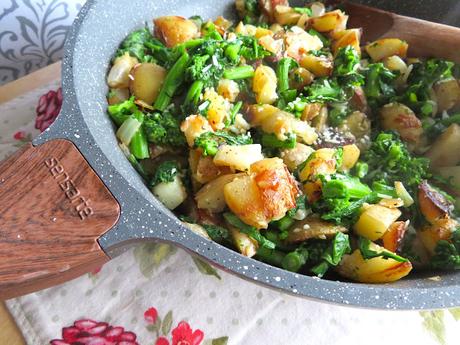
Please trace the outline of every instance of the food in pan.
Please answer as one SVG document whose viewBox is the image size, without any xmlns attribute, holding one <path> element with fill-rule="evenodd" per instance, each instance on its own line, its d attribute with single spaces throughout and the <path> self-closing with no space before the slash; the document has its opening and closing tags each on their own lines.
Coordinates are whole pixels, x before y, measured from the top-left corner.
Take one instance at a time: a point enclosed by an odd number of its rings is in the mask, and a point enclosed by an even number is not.
<svg viewBox="0 0 460 345">
<path fill-rule="evenodd" d="M 318 2 L 292 8 L 285 0 L 236 0 L 236 8 L 241 20 L 231 21 L 222 17 L 206 21 L 199 17 L 164 16 L 154 19 L 154 31 L 146 27 L 128 34 L 116 53 L 107 77 L 109 113 L 116 127 L 120 146 L 156 197 L 194 231 L 242 254 L 291 271 L 319 276 L 337 274 L 345 279 L 369 283 L 385 283 L 401 279 L 414 269 L 451 270 L 460 268 L 460 164 L 460 68 L 452 62 L 437 58 L 408 57 L 408 43 L 396 38 L 385 38 L 372 42 L 361 42 L 361 29 L 347 29 L 347 15 L 339 9 L 329 8 Z"/>
</svg>

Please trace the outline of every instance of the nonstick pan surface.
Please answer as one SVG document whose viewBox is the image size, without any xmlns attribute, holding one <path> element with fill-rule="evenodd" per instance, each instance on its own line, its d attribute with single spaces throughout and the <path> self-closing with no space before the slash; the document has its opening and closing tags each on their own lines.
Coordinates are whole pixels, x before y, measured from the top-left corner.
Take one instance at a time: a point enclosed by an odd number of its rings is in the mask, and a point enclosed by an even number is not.
<svg viewBox="0 0 460 345">
<path fill-rule="evenodd" d="M 460 272 L 442 274 L 440 279 L 427 279 L 434 274 L 414 274 L 409 278 L 392 284 L 376 285 L 362 284 L 320 279 L 288 272 L 246 257 L 206 239 L 185 228 L 169 210 L 156 200 L 118 147 L 113 125 L 106 113 L 106 100 L 107 88 L 105 79 L 111 58 L 125 35 L 147 22 L 150 26 L 153 18 L 163 15 L 181 15 L 185 17 L 200 15 L 204 18 L 212 18 L 221 15 L 234 18 L 233 1 L 149 0 L 112 1 L 108 0 L 88 0 L 75 21 L 66 44 L 62 75 L 64 102 L 60 116 L 53 126 L 32 143 L 37 146 L 56 138 L 67 139 L 74 144 L 119 204 L 119 219 L 113 227 L 97 239 L 98 244 L 110 258 L 117 255 L 137 241 L 153 240 L 170 242 L 204 258 L 217 266 L 248 280 L 292 294 L 328 302 L 372 308 L 399 309 L 421 309 L 460 306 Z M 81 226 L 81 236 L 85 236 L 86 228 Z"/>
</svg>

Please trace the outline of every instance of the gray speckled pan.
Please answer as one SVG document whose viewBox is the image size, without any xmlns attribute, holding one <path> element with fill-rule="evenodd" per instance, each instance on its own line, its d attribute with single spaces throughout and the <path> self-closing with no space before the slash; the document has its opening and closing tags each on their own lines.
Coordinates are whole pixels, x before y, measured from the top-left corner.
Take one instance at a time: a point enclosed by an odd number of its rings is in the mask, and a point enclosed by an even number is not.
<svg viewBox="0 0 460 345">
<path fill-rule="evenodd" d="M 409 278 L 393 284 L 371 285 L 325 280 L 291 273 L 242 256 L 211 241 L 205 239 L 182 226 L 175 216 L 155 199 L 136 172 L 118 148 L 112 125 L 105 111 L 107 89 L 105 78 L 111 57 L 119 44 L 128 33 L 146 22 L 151 23 L 153 17 L 170 14 L 182 15 L 186 17 L 197 14 L 207 18 L 223 14 L 232 16 L 233 1 L 149 0 L 112 1 L 89 0 L 80 13 L 72 29 L 66 45 L 63 74 L 64 105 L 57 122 L 46 132 L 34 141 L 35 146 L 54 138 L 67 138 L 75 144 L 118 201 L 121 208 L 120 221 L 99 239 L 99 244 L 109 256 L 118 255 L 128 244 L 141 240 L 158 240 L 173 243 L 201 256 L 220 267 L 245 279 L 292 294 L 323 301 L 364 307 L 394 309 L 418 309 L 460 306 L 460 273 L 442 274 L 441 280 L 431 280 L 426 276 L 413 274 Z"/>
</svg>

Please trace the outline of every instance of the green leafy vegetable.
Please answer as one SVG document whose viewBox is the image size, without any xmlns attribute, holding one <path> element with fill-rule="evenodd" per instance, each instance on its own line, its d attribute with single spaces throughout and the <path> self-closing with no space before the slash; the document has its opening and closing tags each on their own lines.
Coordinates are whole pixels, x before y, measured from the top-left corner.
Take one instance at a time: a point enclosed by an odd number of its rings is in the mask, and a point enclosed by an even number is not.
<svg viewBox="0 0 460 345">
<path fill-rule="evenodd" d="M 335 58 L 334 62 L 334 66 L 333 75 L 337 77 L 338 83 L 344 87 L 356 86 L 364 84 L 364 78 L 358 71 L 360 64 L 360 57 L 357 51 L 351 46 L 347 46 L 339 49 Z"/>
<path fill-rule="evenodd" d="M 365 78 L 364 90 L 368 103 L 374 111 L 383 105 L 388 103 L 396 94 L 395 87 L 395 82 L 397 75 L 393 73 L 384 66 L 383 63 L 376 63 L 372 64 L 369 64 L 364 72 Z"/>
<path fill-rule="evenodd" d="M 203 156 L 214 156 L 217 152 L 219 146 L 224 144 L 231 145 L 243 145 L 252 144 L 252 140 L 249 134 L 235 135 L 227 132 L 221 131 L 214 132 L 207 132 L 203 133 L 195 139 L 195 147 L 203 149 Z"/>
<path fill-rule="evenodd" d="M 289 133 L 286 135 L 288 139 L 282 140 L 278 139 L 276 135 L 272 133 L 263 133 L 261 138 L 261 142 L 262 146 L 270 148 L 281 149 L 287 149 L 294 148 L 296 145 L 296 135 L 293 133 Z"/>
<path fill-rule="evenodd" d="M 133 95 L 131 98 L 120 103 L 108 106 L 108 110 L 109 114 L 114 122 L 120 127 L 124 121 L 128 119 L 131 115 L 141 113 L 134 102 L 135 99 Z"/>
<path fill-rule="evenodd" d="M 155 171 L 155 173 L 150 183 L 151 188 L 152 187 L 160 183 L 166 183 L 173 182 L 175 178 L 178 174 L 180 170 L 178 165 L 176 161 L 168 160 L 170 161 L 165 161 L 158 166 Z"/>
<path fill-rule="evenodd" d="M 176 91 L 183 81 L 186 68 L 189 61 L 190 57 L 185 51 L 172 67 L 167 74 L 158 96 L 154 104 L 154 108 L 161 111 L 165 110 L 170 103 L 171 103 L 171 99 L 174 95 Z"/>
<path fill-rule="evenodd" d="M 385 259 L 393 259 L 399 262 L 408 262 L 408 260 L 398 255 L 386 250 L 381 250 L 383 251 L 378 252 L 369 248 L 372 242 L 370 240 L 363 237 L 359 237 L 358 243 L 358 247 L 360 251 L 362 256 L 365 260 L 370 259 L 377 257 L 381 257 Z"/>
<path fill-rule="evenodd" d="M 155 52 L 162 50 L 164 54 L 167 49 L 161 42 L 153 37 L 148 27 L 144 27 L 144 28 L 134 31 L 127 36 L 120 46 L 115 56 L 120 56 L 125 54 L 127 52 L 132 56 L 137 58 L 141 62 L 150 62 L 158 60 L 154 58 Z"/>
<path fill-rule="evenodd" d="M 220 226 L 207 224 L 201 224 L 201 225 L 206 231 L 212 240 L 219 243 L 223 244 L 224 243 L 228 244 L 231 243 L 231 240 L 229 232 L 226 228 Z"/>
<path fill-rule="evenodd" d="M 339 102 L 345 100 L 345 95 L 343 90 L 341 89 L 336 80 L 332 79 L 322 78 L 318 78 L 309 86 L 305 88 L 307 96 L 307 102 L 317 102 L 321 103 L 330 102 Z"/>
<path fill-rule="evenodd" d="M 311 271 L 319 277 L 323 277 L 324 275 L 330 267 L 333 267 L 338 265 L 342 259 L 343 255 L 350 253 L 351 249 L 348 235 L 338 232 L 332 241 L 326 249 L 321 256 L 321 260 L 318 264 L 311 268 Z"/>
<path fill-rule="evenodd" d="M 393 184 L 397 181 L 404 181 L 405 186 L 413 190 L 419 185 L 421 181 L 430 177 L 429 168 L 429 159 L 418 157 L 414 157 L 410 154 L 405 145 L 396 134 L 392 133 L 380 132 L 373 141 L 369 149 L 363 156 L 362 161 L 368 164 L 369 171 L 363 180 L 370 183 L 373 181 L 382 180 L 389 184 Z"/>
<path fill-rule="evenodd" d="M 225 220 L 231 225 L 237 228 L 238 230 L 252 238 L 259 243 L 259 245 L 268 249 L 275 249 L 275 244 L 271 241 L 270 241 L 261 234 L 258 229 L 243 222 L 235 214 L 228 212 L 223 214 Z"/>
</svg>

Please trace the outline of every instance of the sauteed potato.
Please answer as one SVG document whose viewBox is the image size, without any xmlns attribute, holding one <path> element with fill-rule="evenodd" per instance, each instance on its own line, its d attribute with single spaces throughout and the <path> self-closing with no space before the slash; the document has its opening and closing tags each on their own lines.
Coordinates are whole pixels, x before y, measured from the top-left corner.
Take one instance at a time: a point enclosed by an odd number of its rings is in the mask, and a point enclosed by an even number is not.
<svg viewBox="0 0 460 345">
<path fill-rule="evenodd" d="M 334 272 L 345 279 L 366 283 L 389 283 L 405 277 L 413 270 L 452 270 L 460 268 L 460 112 L 460 67 L 445 59 L 410 56 L 410 44 L 397 37 L 385 37 L 372 42 L 363 41 L 361 28 L 347 28 L 348 15 L 341 10 L 316 2 L 295 8 L 285 0 L 236 0 L 235 4 L 240 20 L 231 21 L 221 16 L 210 20 L 195 16 L 188 18 L 171 15 L 153 19 L 153 30 L 148 26 L 130 33 L 115 53 L 108 75 L 108 112 L 116 127 L 121 148 L 156 197 L 196 233 L 247 256 L 290 271 L 322 277 Z"/>
</svg>

